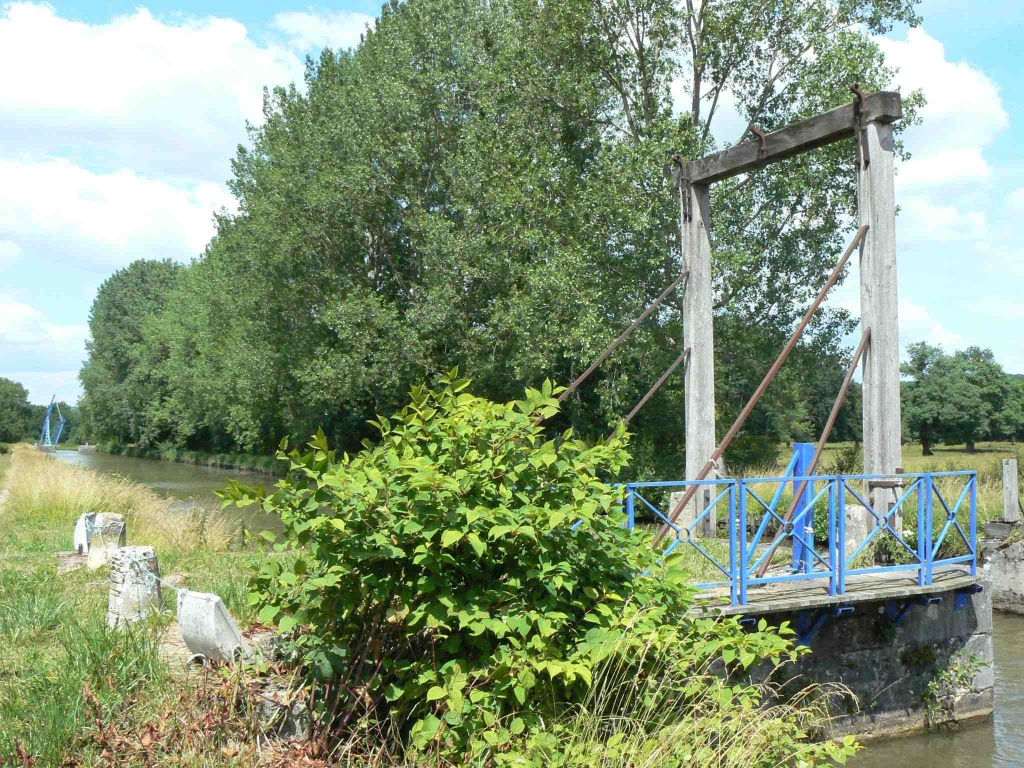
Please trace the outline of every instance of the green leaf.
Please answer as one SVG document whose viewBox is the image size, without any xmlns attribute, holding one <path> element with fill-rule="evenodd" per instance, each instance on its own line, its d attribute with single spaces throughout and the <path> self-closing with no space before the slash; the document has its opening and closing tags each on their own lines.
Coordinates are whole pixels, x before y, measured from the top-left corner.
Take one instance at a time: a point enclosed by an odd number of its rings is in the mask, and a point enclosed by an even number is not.
<svg viewBox="0 0 1024 768">
<path fill-rule="evenodd" d="M 476 533 L 471 533 L 466 537 L 469 543 L 478 557 L 482 557 L 486 550 L 486 545 L 479 537 Z"/>
<path fill-rule="evenodd" d="M 279 607 L 273 604 L 264 606 L 259 612 L 258 617 L 261 622 L 265 624 L 271 624 L 280 611 Z"/>
<path fill-rule="evenodd" d="M 442 534 L 441 541 L 441 547 L 449 547 L 462 539 L 464 535 L 463 531 L 453 529 L 449 529 Z"/>
<path fill-rule="evenodd" d="M 427 693 L 426 700 L 429 702 L 446 698 L 447 694 L 445 688 L 438 686 L 432 686 Z"/>
</svg>

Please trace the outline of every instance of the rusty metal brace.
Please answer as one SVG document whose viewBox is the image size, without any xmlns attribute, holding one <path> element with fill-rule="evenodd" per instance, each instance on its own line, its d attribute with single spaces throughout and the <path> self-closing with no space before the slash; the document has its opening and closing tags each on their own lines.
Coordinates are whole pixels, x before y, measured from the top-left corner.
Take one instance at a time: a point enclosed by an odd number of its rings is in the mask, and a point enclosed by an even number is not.
<svg viewBox="0 0 1024 768">
<path fill-rule="evenodd" d="M 856 81 L 849 87 L 856 97 L 853 104 L 854 114 L 854 124 L 855 136 L 858 150 L 857 159 L 855 165 L 858 169 L 867 169 L 870 164 L 870 153 L 867 139 L 865 134 L 866 130 L 863 107 L 866 96 Z"/>
<path fill-rule="evenodd" d="M 765 156 L 767 152 L 766 133 L 751 122 L 748 126 L 747 132 L 755 134 L 760 139 L 760 147 L 759 152 L 761 156 Z"/>
<path fill-rule="evenodd" d="M 690 191 L 691 189 L 691 181 L 687 178 L 683 177 L 683 169 L 687 161 L 681 154 L 673 154 L 670 159 L 677 164 L 680 172 L 678 182 L 681 200 L 681 209 L 683 221 L 687 222 L 692 220 L 692 207 Z"/>
</svg>

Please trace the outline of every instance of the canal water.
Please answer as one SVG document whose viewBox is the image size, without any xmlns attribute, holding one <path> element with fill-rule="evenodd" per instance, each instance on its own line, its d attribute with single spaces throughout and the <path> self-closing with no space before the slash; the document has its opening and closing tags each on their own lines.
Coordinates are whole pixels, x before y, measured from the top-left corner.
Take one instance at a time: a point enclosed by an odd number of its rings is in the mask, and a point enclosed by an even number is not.
<svg viewBox="0 0 1024 768">
<path fill-rule="evenodd" d="M 1001 768 L 1024 765 L 1024 617 L 998 613 L 993 616 L 993 634 L 995 661 L 995 716 L 987 721 L 955 731 L 871 743 L 856 757 L 849 761 L 850 768 L 889 768 L 900 766 L 947 768 Z M 196 503 L 209 508 L 219 508 L 219 499 L 214 492 L 225 487 L 232 479 L 247 485 L 272 485 L 276 480 L 268 475 L 103 454 L 80 454 L 75 451 L 58 450 L 57 458 L 101 472 L 121 475 L 151 488 L 162 496 L 183 500 L 195 499 Z M 278 527 L 261 515 L 261 520 L 249 520 L 247 526 Z"/>
<path fill-rule="evenodd" d="M 81 453 L 71 450 L 57 450 L 57 459 L 103 473 L 120 475 L 150 488 L 163 497 L 187 502 L 192 501 L 208 510 L 220 510 L 221 499 L 214 493 L 228 486 L 230 480 L 235 480 L 245 485 L 271 487 L 277 479 L 270 475 L 234 470 L 190 465 L 172 462 L 95 453 Z M 248 530 L 280 529 L 280 521 L 255 510 L 254 505 L 243 509 L 231 508 L 228 517 L 240 520 Z"/>
<path fill-rule="evenodd" d="M 864 751 L 849 761 L 850 768 L 891 768 L 899 766 L 911 766 L 916 768 L 1001 768 L 1024 766 L 1024 617 L 996 612 L 993 616 L 993 638 L 995 662 L 995 716 L 989 720 L 954 731 L 869 743 Z"/>
</svg>

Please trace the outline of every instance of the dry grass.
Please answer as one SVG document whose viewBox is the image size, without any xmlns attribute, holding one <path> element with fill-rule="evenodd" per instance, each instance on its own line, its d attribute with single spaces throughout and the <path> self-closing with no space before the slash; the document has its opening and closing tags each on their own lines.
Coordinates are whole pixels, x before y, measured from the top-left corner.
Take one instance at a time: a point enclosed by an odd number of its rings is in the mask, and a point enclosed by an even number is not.
<svg viewBox="0 0 1024 768">
<path fill-rule="evenodd" d="M 1006 458 L 1018 458 L 1018 471 L 1024 471 L 1024 446 L 1006 442 L 978 443 L 974 452 L 969 453 L 963 445 L 933 446 L 933 456 L 924 456 L 920 444 L 906 444 L 902 449 L 904 472 L 909 473 L 938 472 L 972 470 L 978 472 L 978 517 L 980 523 L 1003 516 L 1002 460 Z M 849 444 L 831 444 L 826 447 L 822 460 L 823 471 L 827 471 L 841 451 L 849 448 Z M 950 503 L 955 502 L 957 489 L 962 487 L 962 482 L 951 479 L 940 484 L 944 492 L 954 496 Z"/>
<path fill-rule="evenodd" d="M 202 509 L 191 515 L 168 512 L 169 502 L 144 486 L 124 478 L 107 476 L 58 460 L 27 445 L 20 445 L 13 448 L 11 467 L 7 479 L 9 494 L 6 510 L 11 524 L 44 528 L 56 524 L 63 525 L 70 536 L 75 520 L 84 512 L 109 512 L 125 515 L 131 542 L 152 545 L 160 552 L 181 555 L 200 550 L 220 551 L 226 548 L 234 536 L 234 526 L 224 518 L 208 516 Z"/>
</svg>

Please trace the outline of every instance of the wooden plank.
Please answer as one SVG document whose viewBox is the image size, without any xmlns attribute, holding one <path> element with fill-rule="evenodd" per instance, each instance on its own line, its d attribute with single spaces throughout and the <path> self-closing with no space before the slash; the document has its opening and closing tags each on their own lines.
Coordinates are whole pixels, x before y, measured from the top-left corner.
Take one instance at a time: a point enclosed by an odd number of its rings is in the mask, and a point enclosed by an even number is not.
<svg viewBox="0 0 1024 768">
<path fill-rule="evenodd" d="M 1020 518 L 1020 512 L 1018 488 L 1018 465 L 1016 459 L 1003 459 L 1003 470 L 1004 522 L 1018 522 Z"/>
<path fill-rule="evenodd" d="M 690 195 L 691 219 L 687 222 L 681 210 L 684 252 L 684 269 L 689 270 L 684 299 L 683 348 L 691 351 L 685 371 L 685 441 L 686 480 L 695 479 L 716 447 L 713 312 L 713 293 L 711 267 L 710 218 L 710 190 L 707 185 L 682 186 L 681 195 Z M 710 512 L 704 530 L 713 536 L 715 529 L 715 512 Z M 698 510 L 703 511 L 708 500 L 697 498 Z"/>
<path fill-rule="evenodd" d="M 890 123 L 875 122 L 867 124 L 865 140 L 869 146 L 870 166 L 858 170 L 858 201 L 860 224 L 870 227 L 861 245 L 860 282 L 862 329 L 870 329 L 871 335 L 866 348 L 863 366 L 863 417 L 864 471 L 870 474 L 893 475 L 901 466 L 901 417 L 897 269 L 896 252 L 893 129 Z M 897 498 L 895 489 L 871 488 L 872 504 L 877 514 L 887 512 Z M 897 515 L 895 528 L 901 531 L 901 516 Z"/>
<path fill-rule="evenodd" d="M 694 184 L 709 184 L 735 175 L 764 167 L 770 164 L 837 141 L 854 137 L 854 104 L 851 102 L 835 109 L 793 124 L 766 135 L 763 153 L 760 138 L 746 141 L 723 151 L 683 164 L 680 176 Z M 868 95 L 865 99 L 864 120 L 888 125 L 902 117 L 902 104 L 900 93 L 883 91 Z"/>
</svg>

